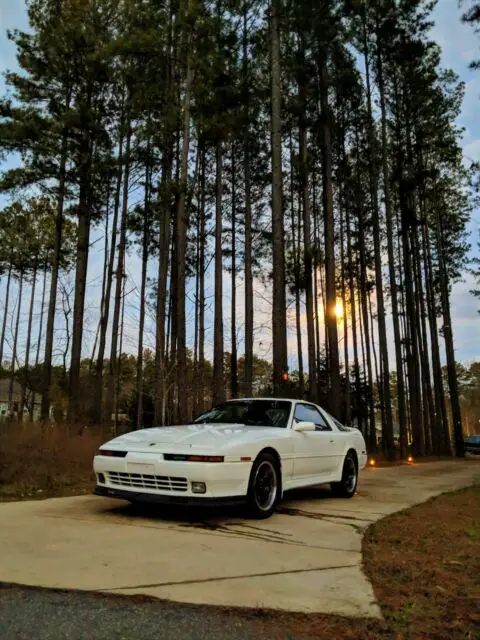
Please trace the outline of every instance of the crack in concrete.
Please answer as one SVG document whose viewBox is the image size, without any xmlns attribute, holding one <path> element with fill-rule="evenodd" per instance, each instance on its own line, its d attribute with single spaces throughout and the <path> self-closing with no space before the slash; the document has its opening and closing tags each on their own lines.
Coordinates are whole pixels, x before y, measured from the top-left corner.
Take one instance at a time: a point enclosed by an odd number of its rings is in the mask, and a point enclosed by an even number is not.
<svg viewBox="0 0 480 640">
<path fill-rule="evenodd" d="M 108 592 L 143 589 L 150 588 L 158 588 L 172 586 L 209 583 L 222 581 L 237 580 L 252 578 L 305 573 L 320 571 L 329 571 L 350 568 L 359 568 L 358 564 L 323 567 L 319 567 L 307 569 L 298 569 L 278 571 L 274 572 L 250 574 L 199 579 L 193 579 L 181 581 L 175 581 L 146 584 L 131 586 L 126 586 L 110 588 L 97 589 L 94 591 L 99 591 Z"/>
</svg>

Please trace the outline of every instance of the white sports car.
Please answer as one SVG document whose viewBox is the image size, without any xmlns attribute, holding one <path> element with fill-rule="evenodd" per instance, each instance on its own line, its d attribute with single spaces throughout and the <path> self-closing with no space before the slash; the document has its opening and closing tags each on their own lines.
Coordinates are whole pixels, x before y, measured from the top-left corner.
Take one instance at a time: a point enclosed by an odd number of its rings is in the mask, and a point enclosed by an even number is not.
<svg viewBox="0 0 480 640">
<path fill-rule="evenodd" d="M 93 462 L 97 482 L 95 494 L 135 501 L 186 504 L 221 504 L 246 503 L 252 515 L 259 518 L 270 517 L 284 492 L 291 489 L 329 483 L 337 495 L 349 498 L 355 495 L 359 470 L 365 467 L 367 460 L 365 440 L 359 430 L 344 426 L 319 407 L 309 402 L 281 399 L 243 399 L 226 402 L 204 413 L 191 424 L 183 426 L 144 429 L 120 436 L 103 445 Z"/>
</svg>

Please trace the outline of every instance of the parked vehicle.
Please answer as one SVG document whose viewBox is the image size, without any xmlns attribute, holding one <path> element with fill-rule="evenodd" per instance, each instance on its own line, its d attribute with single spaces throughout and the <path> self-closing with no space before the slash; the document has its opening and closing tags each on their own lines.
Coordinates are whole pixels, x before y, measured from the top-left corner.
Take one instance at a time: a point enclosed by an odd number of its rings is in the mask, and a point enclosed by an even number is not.
<svg viewBox="0 0 480 640">
<path fill-rule="evenodd" d="M 246 503 L 254 516 L 261 518 L 270 517 L 285 491 L 329 482 L 336 495 L 351 498 L 356 492 L 359 471 L 367 464 L 366 444 L 359 429 L 344 426 L 317 405 L 303 401 L 266 398 L 235 400 L 224 403 L 206 412 L 189 425 L 140 430 L 120 436 L 103 445 L 94 460 L 94 469 L 97 480 L 95 494 L 135 501 L 188 504 L 219 504 Z"/>
<path fill-rule="evenodd" d="M 480 435 L 472 435 L 465 438 L 464 444 L 465 442 L 465 450 L 467 453 L 480 454 Z"/>
</svg>

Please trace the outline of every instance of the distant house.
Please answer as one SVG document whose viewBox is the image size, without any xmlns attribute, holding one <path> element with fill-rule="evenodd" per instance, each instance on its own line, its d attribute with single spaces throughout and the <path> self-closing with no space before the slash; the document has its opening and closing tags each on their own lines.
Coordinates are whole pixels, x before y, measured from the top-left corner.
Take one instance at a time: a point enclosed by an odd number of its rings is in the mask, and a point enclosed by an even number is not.
<svg viewBox="0 0 480 640">
<path fill-rule="evenodd" d="M 20 409 L 21 395 L 21 385 L 16 381 L 14 381 L 12 391 L 11 404 L 9 407 L 9 401 L 10 379 L 0 379 L 0 422 L 9 418 L 18 418 L 18 413 Z M 40 419 L 41 406 L 42 396 L 38 392 L 35 396 L 35 403 L 32 417 L 34 421 Z M 26 400 L 26 405 L 24 409 L 24 419 L 30 419 L 30 415 L 27 406 L 30 407 L 32 401 L 33 393 L 31 389 L 27 389 Z"/>
</svg>

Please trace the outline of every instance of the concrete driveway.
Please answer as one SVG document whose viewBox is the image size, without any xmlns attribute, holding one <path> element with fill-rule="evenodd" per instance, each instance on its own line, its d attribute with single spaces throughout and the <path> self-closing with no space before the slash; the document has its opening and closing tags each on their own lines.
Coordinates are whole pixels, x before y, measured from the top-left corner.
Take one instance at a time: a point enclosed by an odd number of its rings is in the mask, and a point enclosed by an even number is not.
<svg viewBox="0 0 480 640">
<path fill-rule="evenodd" d="M 380 613 L 370 584 L 362 572 L 361 543 L 363 532 L 368 525 L 386 515 L 424 501 L 435 495 L 470 485 L 480 478 L 480 461 L 470 460 L 422 464 L 392 468 L 367 469 L 362 475 L 358 493 L 352 500 L 333 499 L 328 489 L 316 488 L 290 494 L 273 517 L 266 521 L 245 520 L 236 512 L 200 511 L 167 511 L 163 509 L 135 508 L 122 502 L 91 496 L 0 504 L 0 581 L 36 586 L 129 594 L 143 594 L 183 602 L 217 605 L 272 608 L 292 611 L 334 613 L 348 616 L 379 617 Z"/>
</svg>

